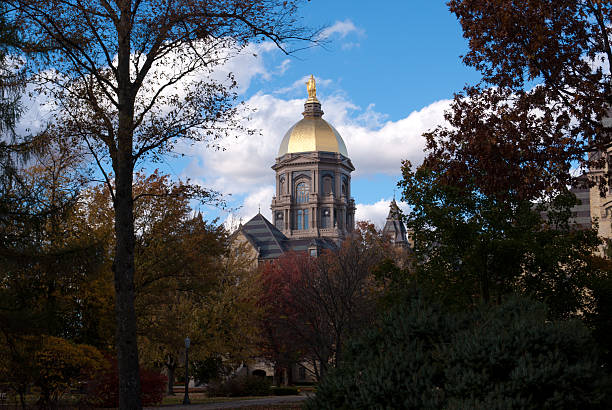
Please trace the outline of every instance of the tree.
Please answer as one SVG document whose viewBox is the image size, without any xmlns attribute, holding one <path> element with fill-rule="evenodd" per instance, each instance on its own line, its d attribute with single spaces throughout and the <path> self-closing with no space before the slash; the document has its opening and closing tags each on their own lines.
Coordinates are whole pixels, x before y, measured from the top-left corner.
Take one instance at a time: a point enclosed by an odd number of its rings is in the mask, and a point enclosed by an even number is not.
<svg viewBox="0 0 612 410">
<path fill-rule="evenodd" d="M 548 321 L 545 305 L 521 298 L 512 298 L 493 308 L 487 305 L 463 312 L 448 313 L 436 303 L 416 295 L 383 314 L 375 326 L 369 327 L 362 336 L 349 341 L 344 362 L 319 384 L 316 395 L 306 401 L 305 409 L 363 408 L 452 409 L 494 409 L 507 408 L 542 409 L 607 408 L 605 400 L 612 392 L 594 342 L 585 326 L 577 320 Z"/>
<path fill-rule="evenodd" d="M 193 362 L 209 357 L 222 356 L 228 360 L 243 360 L 253 355 L 254 331 L 257 316 L 251 261 L 241 255 L 229 254 L 226 248 L 226 234 L 224 228 L 204 221 L 200 214 L 194 215 L 189 203 L 198 189 L 186 183 L 174 182 L 156 171 L 148 176 L 138 173 L 135 178 L 134 193 L 140 197 L 135 203 L 136 246 L 135 299 L 141 361 L 151 367 L 164 367 L 168 375 L 168 393 L 172 394 L 175 370 L 182 365 L 184 340 L 188 335 L 191 340 L 190 358 Z M 112 208 L 107 190 L 99 186 L 89 205 L 91 216 L 104 216 L 107 227 L 112 220 Z"/>
<path fill-rule="evenodd" d="M 45 337 L 40 348 L 33 357 L 27 359 L 34 360 L 36 373 L 35 385 L 41 389 L 39 404 L 43 408 L 56 404 L 64 393 L 78 382 L 82 383 L 92 379 L 104 369 L 106 362 L 101 353 L 96 349 L 87 345 L 75 345 L 63 339 L 51 337 Z"/>
<path fill-rule="evenodd" d="M 209 75 L 211 66 L 226 59 L 225 47 L 238 48 L 248 42 L 268 38 L 284 49 L 286 41 L 313 38 L 296 24 L 296 1 L 265 0 L 255 1 L 113 1 L 103 0 L 77 1 L 9 0 L 29 43 L 50 52 L 45 59 L 38 59 L 37 81 L 52 85 L 53 95 L 63 109 L 61 121 L 65 134 L 77 136 L 89 149 L 109 187 L 114 207 L 116 244 L 113 268 L 114 273 L 117 333 L 117 349 L 120 379 L 120 408 L 141 408 L 137 394 L 139 390 L 136 315 L 134 307 L 134 217 L 133 174 L 136 163 L 147 158 L 157 158 L 171 151 L 175 143 L 183 138 L 192 141 L 211 140 L 236 126 L 232 96 L 226 85 L 212 80 Z M 112 168 L 113 184 L 108 168 Z"/>
<path fill-rule="evenodd" d="M 547 301 L 556 316 L 566 316 L 587 307 L 588 301 L 583 292 L 585 285 L 593 278 L 589 253 L 597 247 L 597 239 L 593 230 L 577 232 L 568 227 L 575 199 L 566 190 L 572 183 L 591 184 L 587 178 L 574 182 L 570 170 L 575 160 L 585 165 L 602 166 L 601 157 L 590 152 L 605 148 L 609 136 L 604 119 L 608 113 L 610 48 L 608 43 L 610 2 L 536 0 L 522 3 L 507 1 L 452 0 L 447 4 L 459 19 L 470 47 L 463 61 L 483 73 L 481 84 L 466 87 L 463 93 L 457 95 L 445 116 L 448 123 L 425 134 L 427 155 L 420 167 L 414 171 L 409 163 L 403 165 L 405 197 L 415 207 L 408 221 L 414 229 L 423 281 L 437 287 L 438 295 L 453 289 L 446 297 L 462 303 L 474 297 L 490 300 L 513 289 L 533 293 L 537 298 Z M 540 213 L 548 213 L 542 221 Z"/>
<path fill-rule="evenodd" d="M 88 346 L 84 353 L 67 347 L 77 343 L 107 349 L 112 343 L 106 336 L 108 332 L 106 316 L 113 299 L 105 281 L 99 279 L 104 276 L 105 249 L 100 237 L 80 220 L 80 180 L 75 179 L 81 162 L 67 141 L 48 135 L 38 136 L 41 145 L 30 153 L 28 167 L 15 167 L 10 177 L 4 180 L 12 183 L 2 185 L 2 212 L 0 219 L 0 354 L 3 367 L 0 376 L 23 399 L 29 386 L 35 383 L 43 383 L 42 372 L 52 373 L 55 366 L 50 360 L 55 353 L 63 360 L 79 360 L 79 356 L 91 351 L 92 361 L 97 351 L 94 347 Z M 55 349 L 44 362 L 37 361 L 47 350 L 49 340 L 67 346 L 66 349 Z M 54 401 L 60 391 L 45 385 L 41 402 Z M 71 375 L 66 383 L 75 380 Z"/>
<path fill-rule="evenodd" d="M 612 4 L 607 1 L 538 0 L 526 2 L 499 0 L 491 2 L 476 0 L 452 0 L 447 3 L 461 23 L 464 35 L 469 41 L 469 50 L 462 61 L 482 72 L 483 85 L 498 89 L 488 90 L 475 99 L 485 102 L 490 99 L 488 94 L 498 94 L 513 102 L 502 109 L 494 102 L 489 118 L 497 118 L 498 123 L 512 123 L 518 134 L 505 132 L 489 136 L 503 145 L 515 145 L 529 148 L 533 154 L 538 150 L 552 152 L 552 157 L 541 156 L 533 157 L 533 164 L 550 169 L 561 184 L 568 179 L 571 161 L 576 160 L 602 166 L 600 157 L 587 158 L 586 154 L 592 151 L 605 149 L 609 140 L 609 125 L 602 120 L 607 117 L 612 95 L 609 85 L 612 50 L 609 42 L 612 13 Z M 473 98 L 478 94 L 477 89 L 468 88 L 468 97 Z M 472 132 L 465 136 L 466 143 L 475 136 Z M 538 130 L 535 123 L 541 123 L 542 129 Z M 524 175 L 532 179 L 538 175 Z M 457 137 L 465 130 L 458 130 Z"/>
<path fill-rule="evenodd" d="M 404 177 L 400 183 L 404 188 L 404 198 L 413 206 L 406 223 L 413 232 L 416 267 L 415 281 L 427 292 L 445 303 L 459 307 L 470 306 L 480 301 L 498 303 L 505 294 L 516 292 L 527 294 L 549 304 L 553 317 L 566 317 L 589 309 L 591 299 L 585 291 L 598 276 L 592 254 L 600 243 L 595 229 L 577 229 L 571 225 L 571 207 L 576 204 L 576 197 L 567 190 L 559 194 L 550 202 L 535 204 L 522 198 L 509 186 L 499 197 L 481 189 L 483 180 L 466 174 L 465 178 L 456 184 L 448 182 L 446 169 L 433 171 L 424 165 L 413 172 L 406 163 L 403 169 Z M 483 163 L 488 158 L 483 155 Z M 541 212 L 547 215 L 542 219 Z"/>
<path fill-rule="evenodd" d="M 264 265 L 262 270 L 263 292 L 261 303 L 265 311 L 262 325 L 264 334 L 267 339 L 267 356 L 278 365 L 286 367 L 301 360 L 309 362 L 317 379 L 322 378 L 329 369 L 342 361 L 343 347 L 347 338 L 367 326 L 375 311 L 378 291 L 372 271 L 383 259 L 383 251 L 378 245 L 384 243 L 383 238 L 373 232 L 372 227 L 361 225 L 353 236 L 347 238 L 338 250 L 327 251 L 315 258 L 299 253 L 287 253 L 272 263 Z"/>
<path fill-rule="evenodd" d="M 0 174 L 5 183 L 7 178 L 11 178 L 16 154 L 23 154 L 27 152 L 26 147 L 16 142 L 15 127 L 22 110 L 20 99 L 25 83 L 24 73 L 19 66 L 19 59 L 13 54 L 19 46 L 19 28 L 7 13 L 7 5 L 3 3 L 0 8 L 0 134 L 3 138 L 0 142 Z"/>
</svg>

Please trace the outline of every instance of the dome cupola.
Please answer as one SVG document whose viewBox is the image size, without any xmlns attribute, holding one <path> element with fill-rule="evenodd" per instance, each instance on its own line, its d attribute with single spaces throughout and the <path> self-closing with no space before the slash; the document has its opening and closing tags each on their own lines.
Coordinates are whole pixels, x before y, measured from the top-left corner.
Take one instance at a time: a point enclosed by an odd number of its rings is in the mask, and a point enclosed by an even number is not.
<svg viewBox="0 0 612 410">
<path fill-rule="evenodd" d="M 312 75 L 307 83 L 308 98 L 304 105 L 303 118 L 289 129 L 282 140 L 277 157 L 292 153 L 320 151 L 338 153 L 348 158 L 348 153 L 343 140 L 337 130 L 326 121 L 322 119 L 323 112 L 321 109 L 321 105 L 316 96 L 316 85 L 314 77 Z"/>
</svg>

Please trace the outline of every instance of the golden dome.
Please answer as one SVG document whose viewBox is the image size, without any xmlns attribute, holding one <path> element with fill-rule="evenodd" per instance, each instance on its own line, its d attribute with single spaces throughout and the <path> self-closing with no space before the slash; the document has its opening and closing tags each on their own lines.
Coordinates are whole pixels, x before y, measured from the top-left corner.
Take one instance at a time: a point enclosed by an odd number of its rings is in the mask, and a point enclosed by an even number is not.
<svg viewBox="0 0 612 410">
<path fill-rule="evenodd" d="M 339 153 L 348 158 L 348 153 L 345 144 L 337 130 L 327 122 L 320 117 L 323 115 L 320 104 L 316 97 L 316 87 L 312 74 L 307 84 L 309 97 L 305 104 L 304 118 L 298 122 L 288 130 L 283 139 L 279 148 L 278 157 L 291 153 L 318 151 L 322 151 Z"/>
</svg>

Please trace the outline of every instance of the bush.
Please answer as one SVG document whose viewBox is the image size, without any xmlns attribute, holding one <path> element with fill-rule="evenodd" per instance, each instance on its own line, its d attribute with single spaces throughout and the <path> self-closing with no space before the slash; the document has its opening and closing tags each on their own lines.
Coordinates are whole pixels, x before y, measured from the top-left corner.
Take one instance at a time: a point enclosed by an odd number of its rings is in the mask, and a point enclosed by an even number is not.
<svg viewBox="0 0 612 410">
<path fill-rule="evenodd" d="M 315 397 L 306 402 L 307 409 L 361 408 L 454 409 L 548 409 L 605 408 L 603 401 L 609 389 L 594 343 L 587 329 L 578 321 L 547 321 L 545 306 L 523 299 L 513 299 L 497 307 L 486 307 L 465 313 L 446 313 L 418 297 L 382 316 L 379 325 L 348 345 L 344 362 L 320 383 Z"/>
<path fill-rule="evenodd" d="M 278 396 L 299 395 L 299 389 L 296 387 L 276 387 L 272 388 L 272 394 L 276 396 Z"/>
<path fill-rule="evenodd" d="M 102 372 L 106 364 L 103 356 L 96 348 L 86 345 L 77 345 L 67 340 L 50 336 L 45 336 L 40 350 L 36 351 L 34 358 L 34 363 L 37 375 L 33 385 L 40 389 L 40 394 L 38 405 L 43 408 L 55 406 L 63 394 L 71 389 Z"/>
<path fill-rule="evenodd" d="M 96 379 L 89 382 L 88 384 L 86 400 L 87 404 L 98 407 L 118 407 L 119 397 L 119 392 L 118 369 L 116 359 L 109 358 L 109 370 Z M 140 368 L 141 402 L 143 406 L 148 406 L 161 404 L 167 387 L 167 377 L 159 372 L 152 370 Z"/>
<path fill-rule="evenodd" d="M 246 375 L 248 376 L 239 376 L 233 377 L 223 382 L 214 382 L 209 385 L 207 391 L 209 396 L 227 396 L 234 397 L 257 396 L 265 396 L 270 394 L 270 382 L 267 378 L 263 378 L 258 376 Z"/>
<path fill-rule="evenodd" d="M 222 358 L 217 356 L 212 356 L 200 361 L 195 361 L 193 364 L 193 369 L 190 369 L 190 372 L 197 381 L 201 383 L 209 383 L 212 381 L 218 379 L 229 370 L 223 364 Z"/>
</svg>

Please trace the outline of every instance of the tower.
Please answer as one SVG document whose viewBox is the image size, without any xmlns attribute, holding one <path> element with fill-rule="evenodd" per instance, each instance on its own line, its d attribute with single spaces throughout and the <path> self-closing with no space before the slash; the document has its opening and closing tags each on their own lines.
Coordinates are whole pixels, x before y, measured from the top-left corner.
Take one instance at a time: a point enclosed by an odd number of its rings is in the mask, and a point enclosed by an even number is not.
<svg viewBox="0 0 612 410">
<path fill-rule="evenodd" d="M 307 84 L 308 98 L 304 105 L 303 118 L 289 129 L 282 140 L 275 163 L 272 168 L 276 173 L 276 194 L 273 198 L 271 206 L 274 226 L 289 239 L 314 238 L 327 238 L 337 241 L 342 240 L 354 227 L 355 204 L 351 196 L 351 173 L 354 169 L 343 140 L 337 130 L 322 118 L 323 112 L 316 96 L 316 83 L 312 74 Z"/>
<path fill-rule="evenodd" d="M 383 235 L 387 236 L 394 246 L 404 248 L 409 247 L 409 243 L 405 226 L 401 219 L 401 212 L 394 198 L 390 205 L 390 209 L 383 231 Z"/>
</svg>

